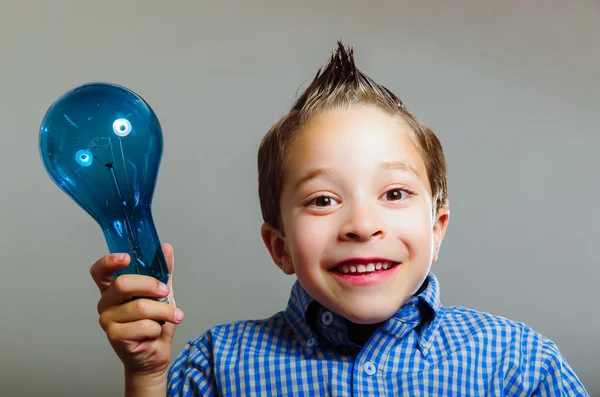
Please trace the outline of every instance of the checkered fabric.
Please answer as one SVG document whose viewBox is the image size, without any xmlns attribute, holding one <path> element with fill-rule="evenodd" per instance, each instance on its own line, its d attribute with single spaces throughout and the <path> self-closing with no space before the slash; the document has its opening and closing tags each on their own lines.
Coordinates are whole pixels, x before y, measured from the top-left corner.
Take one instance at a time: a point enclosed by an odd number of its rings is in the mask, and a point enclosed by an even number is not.
<svg viewBox="0 0 600 397">
<path fill-rule="evenodd" d="M 438 279 L 430 272 L 422 292 L 414 296 L 360 347 L 348 339 L 348 321 L 315 302 L 297 282 L 293 286 L 287 308 L 267 319 L 252 321 L 241 321 L 214 327 L 189 343 L 170 368 L 167 395 L 173 396 L 489 396 L 588 396 L 583 386 L 554 343 L 522 323 L 460 307 L 445 307 L 440 304 Z"/>
</svg>

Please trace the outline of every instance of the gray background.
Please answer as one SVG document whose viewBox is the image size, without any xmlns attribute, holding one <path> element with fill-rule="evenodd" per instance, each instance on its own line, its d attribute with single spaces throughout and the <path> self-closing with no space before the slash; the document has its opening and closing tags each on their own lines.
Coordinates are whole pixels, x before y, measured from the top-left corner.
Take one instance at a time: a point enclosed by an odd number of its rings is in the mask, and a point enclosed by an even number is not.
<svg viewBox="0 0 600 397">
<path fill-rule="evenodd" d="M 62 93 L 84 82 L 103 80 L 122 84 L 139 93 L 156 109 L 164 130 L 164 155 L 152 209 L 161 240 L 173 243 L 176 253 L 175 296 L 187 315 L 174 340 L 174 355 L 209 326 L 238 319 L 266 317 L 285 307 L 293 278 L 283 275 L 271 262 L 258 234 L 261 221 L 256 189 L 256 151 L 261 138 L 275 120 L 286 112 L 300 88 L 304 88 L 341 38 L 356 49 L 357 62 L 365 72 L 397 93 L 413 111 L 436 130 L 446 149 L 450 174 L 451 220 L 439 262 L 434 265 L 445 305 L 463 305 L 528 323 L 556 342 L 591 394 L 600 395 L 598 334 L 599 270 L 596 250 L 600 220 L 598 170 L 600 83 L 600 5 L 599 1 L 405 2 L 284 2 L 118 1 L 2 1 L 0 7 L 0 151 L 0 241 L 3 260 L 0 282 L 0 325 L 0 395 L 108 396 L 122 394 L 122 367 L 97 322 L 96 304 L 99 294 L 89 275 L 89 266 L 107 251 L 100 228 L 53 184 L 44 171 L 37 150 L 38 126 L 48 106 Z"/>
</svg>

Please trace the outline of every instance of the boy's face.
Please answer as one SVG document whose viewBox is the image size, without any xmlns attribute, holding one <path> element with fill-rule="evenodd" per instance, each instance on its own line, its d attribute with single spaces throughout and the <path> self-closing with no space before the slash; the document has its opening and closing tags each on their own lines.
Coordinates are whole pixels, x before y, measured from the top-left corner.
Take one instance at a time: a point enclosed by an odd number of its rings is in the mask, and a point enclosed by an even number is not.
<svg viewBox="0 0 600 397">
<path fill-rule="evenodd" d="M 430 270 L 447 225 L 448 211 L 444 207 L 433 217 L 431 191 L 424 163 L 419 152 L 410 139 L 410 128 L 401 118 L 394 118 L 374 107 L 354 107 L 321 113 L 298 134 L 288 154 L 281 201 L 281 212 L 284 236 L 267 224 L 263 225 L 262 236 L 274 260 L 284 272 L 296 275 L 303 288 L 322 305 L 354 322 L 364 324 L 384 321 L 393 315 L 419 288 Z"/>
</svg>

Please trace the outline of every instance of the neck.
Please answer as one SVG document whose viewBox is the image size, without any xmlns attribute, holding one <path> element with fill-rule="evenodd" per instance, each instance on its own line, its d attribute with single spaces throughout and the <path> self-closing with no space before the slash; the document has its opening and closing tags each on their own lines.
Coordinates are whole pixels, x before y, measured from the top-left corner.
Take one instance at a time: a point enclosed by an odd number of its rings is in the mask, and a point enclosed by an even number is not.
<svg viewBox="0 0 600 397">
<path fill-rule="evenodd" d="M 348 337 L 350 341 L 360 346 L 364 346 L 369 339 L 372 335 L 378 328 L 384 324 L 384 322 L 377 323 L 373 324 L 360 324 L 349 322 L 348 325 Z"/>
</svg>

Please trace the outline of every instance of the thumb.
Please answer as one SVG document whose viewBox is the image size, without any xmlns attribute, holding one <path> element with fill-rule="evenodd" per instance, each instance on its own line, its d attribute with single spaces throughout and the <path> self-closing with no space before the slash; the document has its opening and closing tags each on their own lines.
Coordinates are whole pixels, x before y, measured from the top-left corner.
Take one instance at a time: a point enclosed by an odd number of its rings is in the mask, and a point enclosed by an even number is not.
<svg viewBox="0 0 600 397">
<path fill-rule="evenodd" d="M 169 290 L 168 300 L 170 304 L 176 307 L 173 291 L 173 286 L 172 281 L 173 283 L 174 265 L 174 250 L 172 246 L 167 243 L 162 243 L 162 249 L 168 266 L 169 272 L 169 276 L 167 286 L 168 284 Z"/>
<path fill-rule="evenodd" d="M 174 250 L 172 246 L 167 243 L 163 243 L 161 248 L 162 248 L 168 266 L 169 272 L 169 276 L 168 283 L 169 291 L 168 300 L 170 305 L 177 307 L 174 296 L 172 282 L 173 282 L 174 264 Z M 160 338 L 170 343 L 174 335 L 176 327 L 175 324 L 167 323 L 163 325 L 163 331 Z"/>
<path fill-rule="evenodd" d="M 161 246 L 165 258 L 167 262 L 168 267 L 170 274 L 172 274 L 174 270 L 174 251 L 173 246 L 167 243 L 163 243 Z"/>
</svg>

